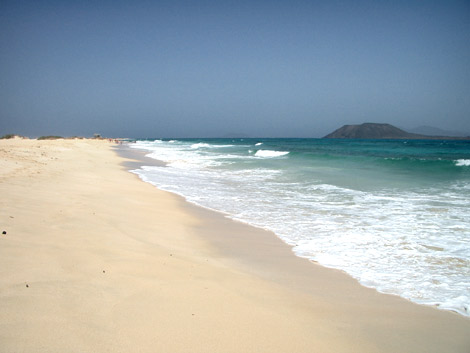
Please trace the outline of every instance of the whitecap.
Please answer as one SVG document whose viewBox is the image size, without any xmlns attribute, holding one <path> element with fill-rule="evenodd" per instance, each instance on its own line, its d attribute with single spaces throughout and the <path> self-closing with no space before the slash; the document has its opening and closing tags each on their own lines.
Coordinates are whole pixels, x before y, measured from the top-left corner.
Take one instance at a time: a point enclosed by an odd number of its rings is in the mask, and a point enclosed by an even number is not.
<svg viewBox="0 0 470 353">
<path fill-rule="evenodd" d="M 192 149 L 205 148 L 226 148 L 233 147 L 236 145 L 222 145 L 214 144 L 216 145 L 204 143 L 195 143 L 197 144 L 193 144 L 189 147 Z"/>
<path fill-rule="evenodd" d="M 209 144 L 205 143 L 195 143 L 197 144 L 193 144 L 189 147 L 193 149 L 204 148 L 210 148 L 211 146 Z"/>
<path fill-rule="evenodd" d="M 274 157 L 278 157 L 283 156 L 289 154 L 289 152 L 283 151 L 262 150 L 258 150 L 255 154 L 255 156 L 260 157 L 270 158 Z"/>
<path fill-rule="evenodd" d="M 458 166 L 470 166 L 470 159 L 460 159 L 455 161 L 457 167 Z"/>
</svg>

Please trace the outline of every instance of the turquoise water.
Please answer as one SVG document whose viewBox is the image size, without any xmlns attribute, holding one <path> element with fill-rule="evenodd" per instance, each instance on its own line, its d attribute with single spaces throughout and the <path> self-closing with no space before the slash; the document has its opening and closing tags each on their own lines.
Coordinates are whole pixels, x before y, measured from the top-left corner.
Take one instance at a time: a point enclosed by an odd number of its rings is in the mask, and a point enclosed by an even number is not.
<svg viewBox="0 0 470 353">
<path fill-rule="evenodd" d="M 293 251 L 299 256 L 306 257 L 327 266 L 344 270 L 365 285 L 386 293 L 395 294 L 419 303 L 433 305 L 469 316 L 470 294 L 470 141 L 283 139 L 183 139 L 179 140 L 141 140 L 129 146 L 148 151 L 150 157 L 167 162 L 165 167 L 146 166 L 134 171 L 143 179 L 163 189 L 180 194 L 190 202 L 226 213 L 229 217 L 263 228 L 271 230 L 287 243 L 293 245 Z"/>
</svg>

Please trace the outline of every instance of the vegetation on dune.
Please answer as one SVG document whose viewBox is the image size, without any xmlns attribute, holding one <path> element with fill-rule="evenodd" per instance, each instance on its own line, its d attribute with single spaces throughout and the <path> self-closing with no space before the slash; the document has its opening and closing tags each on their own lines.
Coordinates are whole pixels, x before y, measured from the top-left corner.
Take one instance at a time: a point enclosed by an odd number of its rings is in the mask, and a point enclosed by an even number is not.
<svg viewBox="0 0 470 353">
<path fill-rule="evenodd" d="M 14 134 L 8 134 L 4 135 L 1 137 L 0 138 L 1 139 L 11 139 L 17 137 L 21 137 L 21 136 Z"/>
<path fill-rule="evenodd" d="M 39 139 L 37 140 L 50 140 L 63 139 L 63 137 L 59 136 L 41 136 L 37 138 Z"/>
<path fill-rule="evenodd" d="M 39 140 L 48 140 L 67 139 L 87 139 L 87 137 L 79 136 L 73 136 L 67 137 L 52 135 L 44 135 L 46 136 L 41 136 L 36 139 Z M 6 134 L 2 136 L 1 135 L 0 139 L 11 139 L 15 138 L 28 139 L 30 138 L 21 135 L 15 134 Z M 105 138 L 98 134 L 96 134 L 91 138 L 96 139 L 103 139 Z"/>
</svg>

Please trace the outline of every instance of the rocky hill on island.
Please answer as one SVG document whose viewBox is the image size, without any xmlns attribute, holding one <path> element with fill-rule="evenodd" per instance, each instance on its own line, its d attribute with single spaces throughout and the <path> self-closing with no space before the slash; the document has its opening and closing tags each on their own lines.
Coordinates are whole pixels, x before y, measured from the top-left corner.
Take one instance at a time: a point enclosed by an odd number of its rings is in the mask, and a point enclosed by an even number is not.
<svg viewBox="0 0 470 353">
<path fill-rule="evenodd" d="M 468 140 L 470 137 L 440 136 L 432 136 L 410 133 L 389 124 L 371 123 L 364 123 L 359 125 L 346 125 L 323 137 L 326 138 L 363 139 L 463 139 Z"/>
</svg>

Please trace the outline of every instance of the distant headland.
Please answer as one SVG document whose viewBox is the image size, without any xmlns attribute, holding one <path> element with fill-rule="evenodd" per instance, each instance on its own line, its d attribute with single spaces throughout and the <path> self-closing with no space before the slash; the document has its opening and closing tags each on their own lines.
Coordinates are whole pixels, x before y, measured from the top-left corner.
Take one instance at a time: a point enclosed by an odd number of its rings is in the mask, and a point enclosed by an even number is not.
<svg viewBox="0 0 470 353">
<path fill-rule="evenodd" d="M 446 140 L 450 139 L 455 140 L 470 140 L 470 136 L 465 137 L 455 136 L 433 136 L 410 133 L 389 124 L 371 123 L 364 123 L 359 125 L 346 125 L 323 137 L 325 138 L 348 139 L 423 139 Z"/>
</svg>

